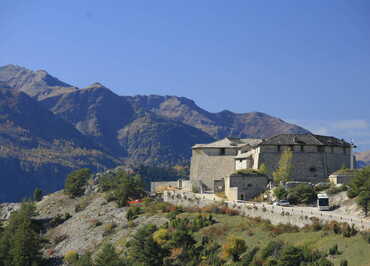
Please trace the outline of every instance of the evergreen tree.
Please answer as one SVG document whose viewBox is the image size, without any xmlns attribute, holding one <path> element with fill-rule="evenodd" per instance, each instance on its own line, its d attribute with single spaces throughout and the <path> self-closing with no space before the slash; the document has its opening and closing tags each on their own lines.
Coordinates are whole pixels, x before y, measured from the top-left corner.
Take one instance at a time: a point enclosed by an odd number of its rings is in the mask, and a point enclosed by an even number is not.
<svg viewBox="0 0 370 266">
<path fill-rule="evenodd" d="M 292 164 L 293 152 L 288 150 L 285 150 L 282 154 L 280 159 L 278 168 L 274 171 L 273 175 L 274 181 L 277 185 L 278 184 L 282 181 L 282 182 L 286 182 L 290 180 L 292 172 L 293 167 Z"/>
<path fill-rule="evenodd" d="M 115 249 L 112 244 L 106 244 L 103 248 L 102 250 L 97 256 L 95 260 L 95 266 L 124 266 L 125 264 L 122 259 L 121 260 L 119 256 L 116 252 Z"/>
<path fill-rule="evenodd" d="M 36 188 L 33 193 L 33 200 L 36 201 L 41 201 L 42 199 L 43 193 L 41 189 L 40 188 Z"/>
<path fill-rule="evenodd" d="M 31 217 L 35 215 L 35 206 L 31 203 L 23 203 L 21 207 L 18 211 L 13 212 L 3 233 L 0 240 L 0 265 L 3 266 L 34 266 L 42 264 L 42 258 L 41 253 L 42 243 L 38 233 L 38 228 L 32 221 Z"/>
<path fill-rule="evenodd" d="M 137 231 L 137 232 L 133 237 L 127 244 L 128 250 L 128 256 L 131 261 L 137 263 L 137 265 L 151 266 L 152 265 L 163 265 L 163 258 L 169 253 L 160 247 L 153 239 L 153 234 L 157 229 L 155 225 L 145 225 Z"/>
<path fill-rule="evenodd" d="M 67 176 L 64 189 L 67 194 L 68 194 L 72 197 L 78 197 L 83 195 L 85 185 L 86 185 L 89 178 L 91 177 L 91 173 L 90 169 L 84 168 L 74 171 Z"/>
<path fill-rule="evenodd" d="M 227 257 L 225 258 L 231 257 L 233 262 L 237 262 L 240 261 L 240 256 L 247 250 L 247 246 L 246 245 L 245 240 L 239 238 L 233 237 L 232 237 L 228 239 L 228 241 L 224 244 L 223 249 L 224 256 Z"/>
</svg>

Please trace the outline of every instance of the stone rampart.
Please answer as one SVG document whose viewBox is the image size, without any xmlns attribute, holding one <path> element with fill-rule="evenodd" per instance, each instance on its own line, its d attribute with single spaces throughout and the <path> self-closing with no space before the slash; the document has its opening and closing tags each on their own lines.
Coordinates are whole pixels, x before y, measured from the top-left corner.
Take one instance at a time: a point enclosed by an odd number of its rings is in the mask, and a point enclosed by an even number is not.
<svg viewBox="0 0 370 266">
<path fill-rule="evenodd" d="M 316 220 L 323 222 L 337 221 L 338 222 L 345 222 L 353 226 L 358 230 L 370 230 L 370 221 L 365 219 L 356 218 L 348 216 L 340 215 L 329 212 L 325 212 L 317 210 L 307 210 L 303 207 L 281 207 L 262 203 L 246 202 L 241 203 L 235 202 L 223 202 L 222 199 L 212 196 L 212 194 L 200 194 L 171 191 L 165 191 L 163 199 L 167 202 L 177 205 L 180 205 L 186 207 L 203 207 L 208 205 L 217 203 L 221 204 L 225 204 L 229 207 L 238 210 L 241 215 L 251 217 L 261 217 L 259 218 L 270 220 L 272 224 L 290 224 L 302 227 L 306 225 L 311 224 Z"/>
</svg>

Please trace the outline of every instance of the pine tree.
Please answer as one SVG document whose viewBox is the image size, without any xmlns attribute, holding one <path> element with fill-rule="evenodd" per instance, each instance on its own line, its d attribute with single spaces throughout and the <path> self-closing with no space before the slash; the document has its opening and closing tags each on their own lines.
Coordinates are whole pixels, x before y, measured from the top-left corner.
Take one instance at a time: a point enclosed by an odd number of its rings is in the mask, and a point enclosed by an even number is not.
<svg viewBox="0 0 370 266">
<path fill-rule="evenodd" d="M 35 206 L 31 203 L 23 203 L 21 207 L 18 211 L 13 212 L 4 231 L 0 240 L 0 266 L 10 265 L 17 266 L 34 266 L 42 264 L 42 258 L 41 254 L 42 242 L 38 234 L 36 227 L 33 223 L 31 217 L 35 215 Z"/>
<path fill-rule="evenodd" d="M 36 188 L 33 193 L 33 197 L 34 201 L 41 201 L 42 199 L 43 193 L 41 189 L 40 188 Z"/>
<path fill-rule="evenodd" d="M 31 220 L 25 220 L 17 229 L 12 242 L 12 246 L 10 252 L 12 259 L 12 265 L 17 266 L 34 266 L 42 264 L 42 259 L 40 251 L 41 249 L 41 242 L 38 234 L 33 231 L 32 227 Z"/>
<path fill-rule="evenodd" d="M 88 168 L 83 168 L 78 170 L 74 171 L 67 176 L 64 189 L 66 193 L 70 195 L 72 198 L 82 196 L 84 191 L 84 187 L 87 183 L 88 180 L 91 176 L 91 172 Z"/>
<path fill-rule="evenodd" d="M 126 264 L 120 258 L 118 254 L 116 253 L 115 249 L 112 244 L 106 244 L 103 248 L 101 252 L 98 254 L 96 259 L 95 260 L 95 266 L 123 266 Z"/>
</svg>

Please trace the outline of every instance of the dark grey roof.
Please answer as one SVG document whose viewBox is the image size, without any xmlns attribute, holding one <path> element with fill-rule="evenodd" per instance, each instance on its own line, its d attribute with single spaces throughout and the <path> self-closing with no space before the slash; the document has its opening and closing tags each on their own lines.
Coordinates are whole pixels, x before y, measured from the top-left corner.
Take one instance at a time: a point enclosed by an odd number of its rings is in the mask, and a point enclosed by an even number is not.
<svg viewBox="0 0 370 266">
<path fill-rule="evenodd" d="M 309 134 L 280 134 L 282 135 L 277 135 L 267 139 L 261 145 L 297 145 L 301 144 L 301 145 L 330 146 L 336 146 L 349 147 L 352 145 L 344 140 L 333 137 L 319 135 Z"/>
<path fill-rule="evenodd" d="M 227 137 L 227 138 L 222 139 L 208 144 L 197 144 L 193 146 L 193 149 L 198 148 L 236 148 L 241 147 L 247 145 L 252 146 L 256 146 L 263 141 L 260 139 L 244 139 Z"/>
</svg>

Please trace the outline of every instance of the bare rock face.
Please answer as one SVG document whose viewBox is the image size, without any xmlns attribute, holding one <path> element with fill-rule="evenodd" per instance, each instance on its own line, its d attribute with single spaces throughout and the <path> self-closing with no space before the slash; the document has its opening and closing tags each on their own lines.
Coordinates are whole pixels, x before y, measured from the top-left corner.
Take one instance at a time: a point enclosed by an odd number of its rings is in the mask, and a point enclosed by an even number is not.
<svg viewBox="0 0 370 266">
<path fill-rule="evenodd" d="M 65 83 L 50 75 L 44 70 L 32 71 L 20 66 L 14 65 L 7 65 L 0 68 L 0 82 L 6 82 L 9 86 L 21 91 L 25 92 L 31 96 L 38 99 L 42 99 L 56 94 L 68 92 L 73 91 L 78 89 L 66 83 Z"/>
<path fill-rule="evenodd" d="M 3 203 L 1 204 L 0 205 L 0 220 L 6 220 L 10 218 L 11 213 L 19 209 L 21 205 L 20 203 Z"/>
</svg>

